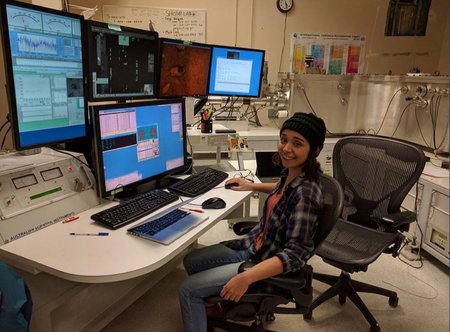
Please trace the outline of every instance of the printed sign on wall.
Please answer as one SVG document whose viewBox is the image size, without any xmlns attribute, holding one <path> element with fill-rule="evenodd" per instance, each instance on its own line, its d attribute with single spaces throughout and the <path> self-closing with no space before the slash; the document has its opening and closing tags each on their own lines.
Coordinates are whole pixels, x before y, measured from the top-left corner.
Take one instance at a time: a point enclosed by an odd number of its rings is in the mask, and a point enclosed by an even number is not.
<svg viewBox="0 0 450 332">
<path fill-rule="evenodd" d="M 338 35 L 318 34 L 307 34 L 293 33 L 291 39 L 291 72 L 295 74 L 300 74 L 311 73 L 337 75 L 354 74 L 361 74 L 363 70 L 365 47 L 365 36 Z"/>
<path fill-rule="evenodd" d="M 109 23 L 133 27 L 146 30 L 150 28 L 158 32 L 160 37 L 163 37 L 204 43 L 206 40 L 206 10 L 181 9 L 140 7 L 117 6 L 109 5 L 103 5 L 103 21 Z"/>
</svg>

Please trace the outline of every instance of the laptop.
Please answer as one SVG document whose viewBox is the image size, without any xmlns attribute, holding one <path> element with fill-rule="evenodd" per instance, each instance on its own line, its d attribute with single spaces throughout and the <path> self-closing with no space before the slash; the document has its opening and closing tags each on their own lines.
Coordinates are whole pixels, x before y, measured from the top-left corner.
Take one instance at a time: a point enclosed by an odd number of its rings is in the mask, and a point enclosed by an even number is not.
<svg viewBox="0 0 450 332">
<path fill-rule="evenodd" d="M 168 245 L 189 231 L 208 219 L 209 217 L 201 213 L 188 211 L 181 209 L 171 209 L 171 211 L 158 214 L 127 230 L 128 234 L 136 236 L 163 244 Z M 166 223 L 170 218 L 170 221 L 176 220 L 176 221 L 156 232 L 153 230 L 156 226 L 159 230 L 158 226 L 162 223 Z"/>
<path fill-rule="evenodd" d="M 256 174 L 261 182 L 265 183 L 269 183 L 277 181 L 283 168 L 283 167 L 279 165 L 275 165 L 272 160 L 273 156 L 276 152 L 255 152 L 256 166 Z"/>
</svg>

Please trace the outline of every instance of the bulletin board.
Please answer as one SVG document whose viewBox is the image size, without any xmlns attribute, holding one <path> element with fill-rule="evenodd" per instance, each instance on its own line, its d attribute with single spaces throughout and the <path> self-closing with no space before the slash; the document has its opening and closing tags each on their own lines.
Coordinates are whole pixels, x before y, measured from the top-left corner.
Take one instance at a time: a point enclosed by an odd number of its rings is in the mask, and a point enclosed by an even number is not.
<svg viewBox="0 0 450 332">
<path fill-rule="evenodd" d="M 149 30 L 150 26 L 162 37 L 205 43 L 206 41 L 206 10 L 188 9 L 160 8 L 140 7 L 123 6 L 103 5 L 103 22 L 133 27 L 145 30 Z"/>
<path fill-rule="evenodd" d="M 317 73 L 334 75 L 359 74 L 363 72 L 366 39 L 364 36 L 342 35 L 294 33 L 291 38 L 291 72 L 295 74 L 303 74 L 308 73 L 308 69 L 315 69 Z"/>
</svg>

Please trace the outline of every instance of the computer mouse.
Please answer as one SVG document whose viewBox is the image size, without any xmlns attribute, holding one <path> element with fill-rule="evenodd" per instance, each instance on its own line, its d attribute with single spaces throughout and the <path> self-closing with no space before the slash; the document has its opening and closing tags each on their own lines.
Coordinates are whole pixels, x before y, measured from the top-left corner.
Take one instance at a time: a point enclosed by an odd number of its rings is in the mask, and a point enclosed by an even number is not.
<svg viewBox="0 0 450 332">
<path fill-rule="evenodd" d="M 202 203 L 202 208 L 205 209 L 221 209 L 226 207 L 226 202 L 222 199 L 218 197 L 213 197 L 206 200 Z"/>
<path fill-rule="evenodd" d="M 225 184 L 225 189 L 229 189 L 236 186 L 239 186 L 239 184 L 235 182 L 233 182 Z"/>
</svg>

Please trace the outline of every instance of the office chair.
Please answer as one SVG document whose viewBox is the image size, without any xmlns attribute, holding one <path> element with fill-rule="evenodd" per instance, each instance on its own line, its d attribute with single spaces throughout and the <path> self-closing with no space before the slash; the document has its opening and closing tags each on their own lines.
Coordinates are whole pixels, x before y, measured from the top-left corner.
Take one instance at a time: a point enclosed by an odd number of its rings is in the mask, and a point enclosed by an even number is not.
<svg viewBox="0 0 450 332">
<path fill-rule="evenodd" d="M 208 316 L 208 331 L 214 331 L 214 328 L 220 328 L 229 331 L 237 332 L 242 331 L 265 331 L 264 322 L 274 320 L 274 313 L 289 314 L 303 314 L 307 312 L 312 301 L 312 267 L 306 264 L 299 272 L 276 276 L 261 281 L 251 286 L 238 303 L 227 301 L 218 296 L 210 297 L 205 300 L 209 303 L 215 303 L 220 302 L 225 311 L 225 320 Z M 336 221 L 342 210 L 343 198 L 343 192 L 338 182 L 330 176 L 322 174 L 320 180 L 324 201 L 324 205 L 314 238 L 315 248 L 324 240 L 334 226 Z M 239 273 L 250 267 L 255 263 L 243 262 L 239 268 Z M 251 326 L 240 325 L 238 321 L 253 321 Z M 279 306 L 293 302 L 295 307 L 288 308 Z"/>
<path fill-rule="evenodd" d="M 13 269 L 0 260 L 0 331 L 29 331 L 29 327 L 31 319 L 33 303 L 30 290 L 21 276 L 16 273 Z"/>
<path fill-rule="evenodd" d="M 379 325 L 357 292 L 380 294 L 389 298 L 388 304 L 392 307 L 396 307 L 399 299 L 396 292 L 350 279 L 350 274 L 356 272 L 366 272 L 369 266 L 383 253 L 391 253 L 395 258 L 405 237 L 400 233 L 407 230 L 416 217 L 415 213 L 408 211 L 400 212 L 400 206 L 409 191 L 420 177 L 426 161 L 423 152 L 412 145 L 391 139 L 376 137 L 349 136 L 337 141 L 333 151 L 333 174 L 343 188 L 345 200 L 341 217 L 331 232 L 315 253 L 327 263 L 342 270 L 340 276 L 332 276 L 314 272 L 313 278 L 332 286 L 312 302 L 309 312 L 304 315 L 305 320 L 311 320 L 313 310 L 330 298 L 338 296 L 339 303 L 345 304 L 347 296 L 362 313 L 371 326 L 370 332 L 380 331 Z"/>
</svg>

